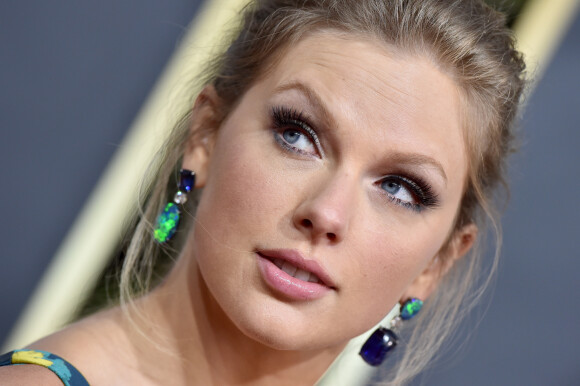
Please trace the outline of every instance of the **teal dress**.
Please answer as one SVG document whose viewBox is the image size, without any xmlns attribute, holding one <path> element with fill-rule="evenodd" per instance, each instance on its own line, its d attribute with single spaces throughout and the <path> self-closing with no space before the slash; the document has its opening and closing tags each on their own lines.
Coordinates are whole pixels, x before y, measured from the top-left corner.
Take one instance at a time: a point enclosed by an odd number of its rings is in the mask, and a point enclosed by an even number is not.
<svg viewBox="0 0 580 386">
<path fill-rule="evenodd" d="M 57 375 L 65 386 L 89 386 L 89 384 L 82 374 L 72 365 L 62 358 L 54 354 L 44 351 L 23 349 L 21 350 L 15 350 L 0 356 L 0 367 L 2 366 L 26 364 L 33 364 L 42 366 L 47 368 Z"/>
</svg>

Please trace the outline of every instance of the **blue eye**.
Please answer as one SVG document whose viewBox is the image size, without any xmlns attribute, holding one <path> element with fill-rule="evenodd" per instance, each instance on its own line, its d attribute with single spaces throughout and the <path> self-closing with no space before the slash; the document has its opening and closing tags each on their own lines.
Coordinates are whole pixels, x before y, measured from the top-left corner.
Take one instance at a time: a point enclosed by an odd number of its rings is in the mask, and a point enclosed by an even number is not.
<svg viewBox="0 0 580 386">
<path fill-rule="evenodd" d="M 294 144 L 300 140 L 302 136 L 302 134 L 296 130 L 289 129 L 284 131 L 282 135 L 284 139 L 284 140 L 290 144 Z"/>
<path fill-rule="evenodd" d="M 275 133 L 276 138 L 279 143 L 283 146 L 292 150 L 296 151 L 300 153 L 309 154 L 316 154 L 316 149 L 315 145 L 310 137 L 304 133 L 295 129 L 287 129 L 280 133 Z"/>
<path fill-rule="evenodd" d="M 395 195 L 399 192 L 402 187 L 400 186 L 402 185 L 397 182 L 389 180 L 386 180 L 382 182 L 381 187 L 390 194 Z"/>
<path fill-rule="evenodd" d="M 274 138 L 279 145 L 287 151 L 307 155 L 323 157 L 323 152 L 317 134 L 297 111 L 288 109 L 283 107 L 277 107 L 272 110 L 272 114 L 274 129 Z"/>
<path fill-rule="evenodd" d="M 410 189 L 405 185 L 405 181 L 400 177 L 393 177 L 386 177 L 381 183 L 381 187 L 387 194 L 398 202 L 408 204 L 417 204 L 417 200 L 414 196 Z"/>
<path fill-rule="evenodd" d="M 439 206 L 439 200 L 437 196 L 433 191 L 430 185 L 420 178 L 416 177 L 410 178 L 399 175 L 390 175 L 383 178 L 380 182 L 380 187 L 386 194 L 388 199 L 396 204 L 420 213 L 424 208 L 433 208 Z"/>
</svg>

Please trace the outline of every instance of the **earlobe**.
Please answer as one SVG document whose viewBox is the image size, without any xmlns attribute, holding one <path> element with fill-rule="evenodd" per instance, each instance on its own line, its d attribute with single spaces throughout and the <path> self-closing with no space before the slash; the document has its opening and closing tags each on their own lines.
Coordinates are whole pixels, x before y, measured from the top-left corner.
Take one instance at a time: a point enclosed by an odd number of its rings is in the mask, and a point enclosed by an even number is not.
<svg viewBox="0 0 580 386">
<path fill-rule="evenodd" d="M 424 300 L 428 298 L 436 289 L 441 279 L 444 277 L 457 261 L 467 254 L 474 244 L 477 237 L 478 229 L 475 224 L 470 223 L 455 232 L 452 238 L 442 250 L 435 256 L 427 267 L 413 282 L 406 290 L 401 300 L 405 300 L 409 298 L 418 298 Z"/>
<path fill-rule="evenodd" d="M 196 188 L 200 188 L 204 186 L 206 182 L 212 152 L 215 140 L 216 134 L 222 119 L 221 114 L 221 101 L 212 85 L 206 85 L 197 97 L 191 112 L 191 123 L 189 132 L 184 149 L 182 168 L 195 171 L 196 175 Z"/>
<path fill-rule="evenodd" d="M 211 155 L 211 150 L 210 145 L 206 144 L 203 140 L 199 144 L 195 145 L 183 155 L 182 168 L 194 171 L 196 174 L 196 179 L 195 188 L 201 188 L 205 186 L 207 179 L 209 166 Z"/>
</svg>

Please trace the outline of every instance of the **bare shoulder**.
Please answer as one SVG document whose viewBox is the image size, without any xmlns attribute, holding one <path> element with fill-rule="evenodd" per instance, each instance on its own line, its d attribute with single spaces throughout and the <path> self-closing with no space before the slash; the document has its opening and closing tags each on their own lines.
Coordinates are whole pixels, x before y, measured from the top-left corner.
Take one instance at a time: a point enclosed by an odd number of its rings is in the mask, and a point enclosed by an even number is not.
<svg viewBox="0 0 580 386">
<path fill-rule="evenodd" d="M 120 368 L 120 360 L 122 356 L 123 343 L 125 338 L 119 326 L 118 315 L 116 309 L 99 313 L 71 325 L 60 331 L 35 342 L 26 348 L 36 350 L 43 350 L 59 356 L 68 362 L 83 374 L 90 384 L 99 384 L 99 379 L 105 369 L 108 374 L 113 376 Z"/>
<path fill-rule="evenodd" d="M 113 341 L 118 338 L 119 331 L 117 320 L 117 312 L 114 310 L 108 310 L 96 314 L 76 322 L 57 332 L 39 340 L 30 345 L 30 348 L 43 350 L 51 352 L 55 350 L 65 353 L 69 353 L 75 356 L 82 354 L 99 355 L 109 340 Z"/>
<path fill-rule="evenodd" d="M 109 385 L 114 384 L 131 384 L 147 385 L 156 383 L 150 380 L 148 370 L 158 368 L 154 366 L 143 366 L 142 358 L 143 352 L 135 341 L 135 333 L 127 321 L 126 315 L 117 307 L 91 316 L 73 324 L 26 347 L 31 350 L 45 351 L 62 358 L 79 371 L 91 386 Z M 0 374 L 0 385 L 56 385 L 61 386 L 62 382 L 48 369 L 36 366 L 40 369 L 31 369 L 34 373 L 19 369 L 3 370 Z M 50 377 L 56 377 L 56 381 Z M 19 366 L 8 366 L 14 368 Z M 4 377 L 9 380 L 5 382 Z M 30 367 L 35 366 L 20 365 Z"/>
<path fill-rule="evenodd" d="M 24 386 L 31 385 L 62 386 L 62 382 L 53 372 L 43 366 L 23 364 L 19 365 L 0 367 L 0 383 L 4 386 Z"/>
</svg>

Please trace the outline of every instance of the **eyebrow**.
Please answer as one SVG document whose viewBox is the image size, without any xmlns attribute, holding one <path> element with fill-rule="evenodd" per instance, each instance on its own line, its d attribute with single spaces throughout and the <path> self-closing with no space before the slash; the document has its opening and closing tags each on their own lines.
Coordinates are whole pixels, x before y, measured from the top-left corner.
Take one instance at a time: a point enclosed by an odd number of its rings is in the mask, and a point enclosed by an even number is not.
<svg viewBox="0 0 580 386">
<path fill-rule="evenodd" d="M 443 167 L 440 162 L 433 158 L 422 154 L 414 153 L 410 153 L 396 152 L 393 154 L 389 155 L 389 159 L 398 164 L 410 165 L 415 166 L 423 166 L 428 165 L 435 169 L 441 176 L 447 185 L 447 176 L 445 172 Z"/>
<path fill-rule="evenodd" d="M 327 109 L 321 97 L 311 88 L 307 85 L 303 83 L 296 81 L 293 81 L 280 85 L 274 89 L 274 94 L 279 94 L 288 91 L 294 90 L 298 91 L 306 97 L 308 104 L 316 111 L 321 115 L 323 119 L 327 124 L 331 126 L 335 125 L 335 122 L 331 115 Z"/>
<path fill-rule="evenodd" d="M 321 113 L 324 120 L 330 125 L 334 125 L 335 121 L 316 92 L 306 84 L 296 81 L 292 81 L 280 85 L 274 89 L 274 94 L 279 94 L 288 91 L 294 90 L 298 91 L 305 96 L 309 104 L 317 111 Z M 396 152 L 393 154 L 388 155 L 390 160 L 397 164 L 416 166 L 421 166 L 428 165 L 435 169 L 442 177 L 446 185 L 447 183 L 447 176 L 441 163 L 435 159 L 426 155 L 415 153 Z"/>
</svg>

